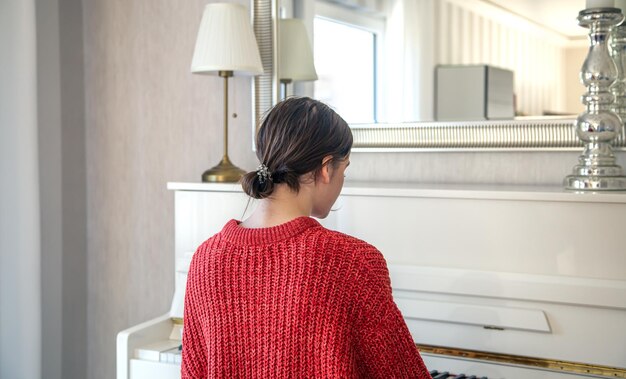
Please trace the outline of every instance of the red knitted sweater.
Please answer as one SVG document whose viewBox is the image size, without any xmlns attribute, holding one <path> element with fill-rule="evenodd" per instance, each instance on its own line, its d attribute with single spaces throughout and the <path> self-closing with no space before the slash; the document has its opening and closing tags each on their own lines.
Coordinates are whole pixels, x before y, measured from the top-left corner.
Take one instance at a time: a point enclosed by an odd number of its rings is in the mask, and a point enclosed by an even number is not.
<svg viewBox="0 0 626 379">
<path fill-rule="evenodd" d="M 227 223 L 222 231 L 203 243 L 194 255 L 190 266 L 185 301 L 182 361 L 182 378 L 431 378 L 392 297 L 388 270 L 382 254 L 372 246 L 358 239 L 326 229 L 312 218 L 301 217 L 278 226 L 258 229 L 242 228 L 235 219 Z"/>
</svg>

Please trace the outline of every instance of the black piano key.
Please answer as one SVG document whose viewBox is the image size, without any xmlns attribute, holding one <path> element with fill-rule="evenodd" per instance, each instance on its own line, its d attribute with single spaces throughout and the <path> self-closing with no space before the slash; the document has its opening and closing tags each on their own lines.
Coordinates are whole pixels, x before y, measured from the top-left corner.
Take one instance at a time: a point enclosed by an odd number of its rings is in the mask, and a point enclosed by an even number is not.
<svg viewBox="0 0 626 379">
<path fill-rule="evenodd" d="M 451 374 L 447 371 L 443 372 L 439 372 L 438 370 L 431 370 L 429 373 L 433 379 L 449 379 L 447 378 L 454 379 L 478 379 L 476 375 L 472 375 L 468 376 L 462 373 L 458 375 Z M 488 377 L 484 376 L 483 376 L 479 379 L 488 379 Z"/>
</svg>

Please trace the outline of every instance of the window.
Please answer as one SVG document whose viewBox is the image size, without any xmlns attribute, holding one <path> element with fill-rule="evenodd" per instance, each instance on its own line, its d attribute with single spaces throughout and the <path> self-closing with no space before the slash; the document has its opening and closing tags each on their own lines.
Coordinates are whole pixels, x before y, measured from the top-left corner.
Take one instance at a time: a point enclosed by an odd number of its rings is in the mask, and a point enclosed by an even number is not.
<svg viewBox="0 0 626 379">
<path fill-rule="evenodd" d="M 314 57 L 316 70 L 319 78 L 314 84 L 314 97 L 330 105 L 349 123 L 372 123 L 377 121 L 377 85 L 378 77 L 377 73 L 380 50 L 380 43 L 383 26 L 383 22 L 371 17 L 361 15 L 355 16 L 339 7 L 317 2 L 316 7 L 316 15 L 314 19 Z"/>
</svg>

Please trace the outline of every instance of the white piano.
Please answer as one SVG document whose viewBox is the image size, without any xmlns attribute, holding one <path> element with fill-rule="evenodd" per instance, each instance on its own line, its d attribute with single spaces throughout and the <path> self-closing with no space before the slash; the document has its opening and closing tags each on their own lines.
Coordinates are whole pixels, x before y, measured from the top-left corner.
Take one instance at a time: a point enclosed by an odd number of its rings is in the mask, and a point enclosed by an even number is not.
<svg viewBox="0 0 626 379">
<path fill-rule="evenodd" d="M 462 186 L 427 186 L 408 184 L 347 183 L 330 216 L 321 222 L 327 227 L 357 236 L 377 246 L 387 258 L 395 297 L 426 363 L 435 378 L 466 378 L 474 374 L 478 378 L 626 378 L 626 193 L 571 193 L 558 188 Z M 169 183 L 167 187 L 175 192 L 175 292 L 170 312 L 119 333 L 117 339 L 117 379 L 180 378 L 180 343 L 186 275 L 192 254 L 200 243 L 218 231 L 231 218 L 242 219 L 248 200 L 237 184 Z"/>
</svg>

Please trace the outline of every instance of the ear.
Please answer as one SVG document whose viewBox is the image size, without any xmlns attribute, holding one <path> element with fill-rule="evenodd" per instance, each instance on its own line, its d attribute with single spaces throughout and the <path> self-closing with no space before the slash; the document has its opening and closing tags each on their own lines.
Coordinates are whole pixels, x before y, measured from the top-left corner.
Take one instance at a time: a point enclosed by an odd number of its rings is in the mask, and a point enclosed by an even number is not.
<svg viewBox="0 0 626 379">
<path fill-rule="evenodd" d="M 332 155 L 327 155 L 329 156 L 324 157 L 322 161 L 322 165 L 319 171 L 318 176 L 319 180 L 323 183 L 326 184 L 330 183 L 331 178 L 332 174 L 332 165 L 330 164 L 332 160 Z"/>
</svg>

